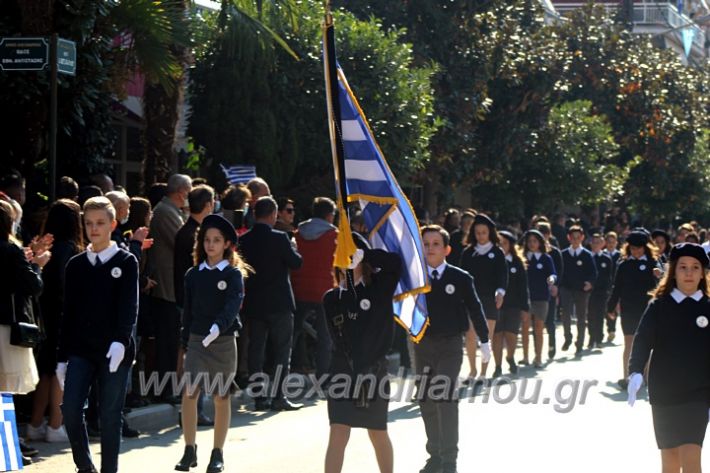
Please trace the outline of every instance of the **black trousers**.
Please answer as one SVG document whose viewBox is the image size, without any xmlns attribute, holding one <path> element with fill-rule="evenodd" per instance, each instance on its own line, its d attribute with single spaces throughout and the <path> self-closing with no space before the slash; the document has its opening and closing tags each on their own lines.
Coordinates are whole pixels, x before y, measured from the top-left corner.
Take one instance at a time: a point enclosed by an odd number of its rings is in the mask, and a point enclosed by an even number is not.
<svg viewBox="0 0 710 473">
<path fill-rule="evenodd" d="M 459 430 L 458 425 L 458 400 L 454 395 L 463 358 L 463 335 L 459 334 L 454 336 L 446 336 L 426 335 L 414 348 L 417 370 L 418 374 L 424 376 L 419 386 L 420 408 L 425 427 L 427 438 L 426 449 L 430 456 L 437 457 L 445 464 L 456 464 L 458 449 Z M 437 389 L 443 383 L 448 383 L 449 389 Z M 445 393 L 443 398 L 438 396 Z"/>
<path fill-rule="evenodd" d="M 576 316 L 577 335 L 576 348 L 582 348 L 584 344 L 587 319 L 587 315 L 590 292 L 586 292 L 582 290 L 576 290 L 565 288 L 560 288 L 560 295 L 561 317 L 563 322 L 564 328 L 565 341 L 572 341 L 573 337 L 571 330 L 571 317 L 574 312 Z"/>
<path fill-rule="evenodd" d="M 315 359 L 316 375 L 319 377 L 327 373 L 331 360 L 332 341 L 329 333 L 324 310 L 322 304 L 309 302 L 297 302 L 297 310 L 295 316 L 293 335 L 292 362 L 294 366 L 301 368 L 305 368 L 310 357 L 307 340 L 309 335 L 304 332 L 304 322 L 309 321 L 316 332 L 316 348 Z"/>
<path fill-rule="evenodd" d="M 181 316 L 176 303 L 162 299 L 151 297 L 150 315 L 155 336 L 156 368 L 162 380 L 167 373 L 174 373 L 177 369 L 178 354 L 180 343 Z M 167 387 L 171 383 L 166 383 L 166 390 L 162 393 L 157 393 L 164 395 L 178 395 L 181 393 L 173 393 L 167 392 Z"/>
<path fill-rule="evenodd" d="M 249 330 L 248 365 L 250 377 L 264 372 L 264 363 L 268 340 L 268 348 L 274 363 L 274 378 L 271 383 L 276 383 L 275 390 L 268 390 L 274 393 L 273 399 L 279 400 L 283 398 L 282 386 L 286 377 L 289 373 L 294 321 L 294 317 L 291 312 L 274 314 L 248 315 L 249 321 Z"/>
<path fill-rule="evenodd" d="M 590 338 L 590 342 L 601 344 L 603 341 L 604 324 L 606 312 L 606 306 L 608 295 L 605 290 L 601 292 L 592 292 L 589 300 L 588 311 L 588 326 Z"/>
</svg>

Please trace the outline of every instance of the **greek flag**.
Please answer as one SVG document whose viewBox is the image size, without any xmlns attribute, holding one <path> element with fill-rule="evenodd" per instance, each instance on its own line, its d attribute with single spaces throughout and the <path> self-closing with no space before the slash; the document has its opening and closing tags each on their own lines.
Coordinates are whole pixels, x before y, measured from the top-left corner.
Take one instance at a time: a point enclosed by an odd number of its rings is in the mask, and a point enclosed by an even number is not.
<svg viewBox="0 0 710 473">
<path fill-rule="evenodd" d="M 250 165 L 234 165 L 226 167 L 220 163 L 220 166 L 230 184 L 239 184 L 246 183 L 252 179 L 257 177 L 256 170 L 256 166 Z"/>
<path fill-rule="evenodd" d="M 331 142 L 341 223 L 336 251 L 335 265 L 342 268 L 347 266 L 355 249 L 344 208 L 346 203 L 359 202 L 366 225 L 369 230 L 368 239 L 373 247 L 399 253 L 405 267 L 394 296 L 394 312 L 397 320 L 410 334 L 415 341 L 420 341 L 428 324 L 425 298 L 424 294 L 430 290 L 419 225 L 409 201 L 402 191 L 387 164 L 356 98 L 349 86 L 342 69 L 335 59 L 334 36 L 332 17 L 327 14 L 324 28 L 324 62 Z"/>
<path fill-rule="evenodd" d="M 0 471 L 14 471 L 23 469 L 22 458 L 16 425 L 16 419 L 13 399 L 11 394 L 2 393 L 0 396 L 0 443 L 2 450 L 0 453 Z"/>
</svg>

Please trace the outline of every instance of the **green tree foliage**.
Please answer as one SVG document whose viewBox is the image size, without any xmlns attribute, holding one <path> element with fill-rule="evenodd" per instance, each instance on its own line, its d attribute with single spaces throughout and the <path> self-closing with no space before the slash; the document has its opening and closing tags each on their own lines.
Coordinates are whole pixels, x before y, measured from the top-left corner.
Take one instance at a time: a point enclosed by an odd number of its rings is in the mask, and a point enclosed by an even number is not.
<svg viewBox="0 0 710 473">
<path fill-rule="evenodd" d="M 292 194 L 322 192 L 333 193 L 331 154 L 328 135 L 321 48 L 323 11 L 320 2 L 310 1 L 294 5 L 288 13 L 284 9 L 264 6 L 261 20 L 285 39 L 301 59 L 297 62 L 286 52 L 277 48 L 262 35 L 251 35 L 238 25 L 234 13 L 226 10 L 224 27 L 208 52 L 191 73 L 193 110 L 189 134 L 207 150 L 207 167 L 213 172 L 219 172 L 217 163 L 252 163 L 257 165 L 257 171 L 277 189 L 289 188 Z M 435 70 L 431 65 L 413 67 L 411 46 L 402 41 L 403 31 L 383 32 L 375 20 L 359 21 L 350 13 L 339 11 L 335 13 L 338 57 L 351 86 L 356 94 L 389 163 L 399 178 L 405 181 L 421 169 L 429 157 L 429 140 L 437 126 L 433 114 L 433 100 L 430 79 Z M 300 20 L 296 26 L 289 18 L 295 12 Z"/>
</svg>

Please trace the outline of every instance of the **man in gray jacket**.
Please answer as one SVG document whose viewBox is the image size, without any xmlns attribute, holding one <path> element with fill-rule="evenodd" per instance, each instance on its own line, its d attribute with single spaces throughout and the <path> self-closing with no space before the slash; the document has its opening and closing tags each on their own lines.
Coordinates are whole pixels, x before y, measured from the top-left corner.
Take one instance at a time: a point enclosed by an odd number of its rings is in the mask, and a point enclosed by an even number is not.
<svg viewBox="0 0 710 473">
<path fill-rule="evenodd" d="M 168 373 L 176 372 L 177 368 L 181 322 L 176 303 L 174 283 L 174 266 L 175 238 L 184 221 L 183 208 L 188 206 L 187 197 L 192 188 L 191 178 L 187 175 L 175 174 L 168 179 L 166 196 L 155 207 L 150 225 L 150 234 L 155 241 L 148 253 L 148 276 L 157 282 L 150 294 L 150 312 L 156 343 L 156 363 L 158 372 L 161 377 Z M 160 397 L 167 402 L 176 403 L 179 398 L 178 393 L 163 392 Z"/>
</svg>

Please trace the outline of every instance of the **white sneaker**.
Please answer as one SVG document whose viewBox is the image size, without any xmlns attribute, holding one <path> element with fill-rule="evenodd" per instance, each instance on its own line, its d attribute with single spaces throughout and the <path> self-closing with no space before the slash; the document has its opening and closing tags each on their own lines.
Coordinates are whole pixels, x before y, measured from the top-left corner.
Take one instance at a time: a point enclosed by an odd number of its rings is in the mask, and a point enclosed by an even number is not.
<svg viewBox="0 0 710 473">
<path fill-rule="evenodd" d="M 26 432 L 26 439 L 30 441 L 40 440 L 44 440 L 47 434 L 47 424 L 44 419 L 39 427 L 34 427 L 30 424 L 27 425 Z"/>
<path fill-rule="evenodd" d="M 50 426 L 47 426 L 47 430 L 45 440 L 50 443 L 58 443 L 69 442 L 68 436 L 65 429 L 64 425 L 61 425 L 59 428 L 55 429 Z"/>
</svg>

